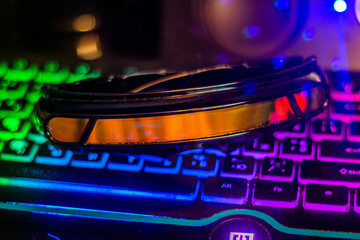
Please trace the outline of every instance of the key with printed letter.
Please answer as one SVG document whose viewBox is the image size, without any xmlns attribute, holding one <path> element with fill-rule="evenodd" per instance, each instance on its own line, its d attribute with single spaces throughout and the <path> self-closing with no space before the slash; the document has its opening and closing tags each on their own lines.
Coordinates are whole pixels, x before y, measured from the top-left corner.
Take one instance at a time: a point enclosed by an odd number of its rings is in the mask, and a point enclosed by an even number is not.
<svg viewBox="0 0 360 240">
<path fill-rule="evenodd" d="M 263 206 L 276 207 L 289 208 L 293 208 L 298 205 L 299 197 L 299 190 L 298 185 L 294 183 L 284 182 L 279 182 L 259 180 L 255 182 L 255 187 L 253 195 L 252 202 L 254 205 Z"/>
</svg>

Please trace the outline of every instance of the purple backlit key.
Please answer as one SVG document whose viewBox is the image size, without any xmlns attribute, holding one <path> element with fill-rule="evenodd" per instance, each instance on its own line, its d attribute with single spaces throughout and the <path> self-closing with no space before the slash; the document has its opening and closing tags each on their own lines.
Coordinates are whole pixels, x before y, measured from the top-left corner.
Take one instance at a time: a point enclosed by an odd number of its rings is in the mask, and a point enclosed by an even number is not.
<svg viewBox="0 0 360 240">
<path fill-rule="evenodd" d="M 305 187 L 304 199 L 303 202 L 303 206 L 305 209 L 325 211 L 347 212 L 349 209 L 349 188 L 342 186 L 320 185 L 314 184 L 310 184 Z"/>
<path fill-rule="evenodd" d="M 344 139 L 345 131 L 342 123 L 340 120 L 322 119 L 317 119 L 312 122 L 311 135 L 312 140 L 316 141 L 329 140 L 342 140 Z"/>
<path fill-rule="evenodd" d="M 286 208 L 293 208 L 298 205 L 299 195 L 299 190 L 298 185 L 294 183 L 284 182 L 267 181 L 257 180 L 255 183 L 255 187 L 252 200 L 252 204 L 259 206 L 279 207 Z"/>
<path fill-rule="evenodd" d="M 340 141 L 342 142 L 334 141 L 324 141 L 319 144 L 318 149 L 318 159 L 322 161 L 346 162 L 359 163 L 360 163 L 360 143 L 354 142 L 348 142 Z"/>
<path fill-rule="evenodd" d="M 360 102 L 350 101 L 334 101 L 332 105 L 332 118 L 341 120 L 342 121 L 348 123 L 354 120 L 360 120 Z"/>
<path fill-rule="evenodd" d="M 300 164 L 299 171 L 299 183 L 306 185 L 312 183 L 324 184 L 333 185 L 345 186 L 353 188 L 360 187 L 360 164 L 346 163 L 327 162 L 315 161 L 305 161 Z"/>
<path fill-rule="evenodd" d="M 308 136 L 309 128 L 309 124 L 306 122 L 300 122 L 298 123 L 290 126 L 286 128 L 281 129 L 275 132 L 274 131 L 274 136 L 278 139 L 284 139 L 288 137 L 303 138 L 307 138 Z"/>
<path fill-rule="evenodd" d="M 263 160 L 261 167 L 260 174 L 260 179 L 267 180 L 282 181 L 291 182 L 294 180 L 295 176 L 295 167 L 292 160 L 288 159 L 270 158 L 268 158 Z"/>
<path fill-rule="evenodd" d="M 244 144 L 242 154 L 245 156 L 252 156 L 259 159 L 267 157 L 274 157 L 277 155 L 278 149 L 278 141 L 276 140 L 272 137 L 268 136 L 269 137 L 261 137 L 263 138 L 257 137 L 253 138 L 251 141 L 248 141 Z"/>
<path fill-rule="evenodd" d="M 250 157 L 238 156 L 229 156 L 225 158 L 222 168 L 221 173 L 221 177 L 241 178 L 245 179 L 250 180 L 254 179 L 256 171 L 257 165 L 257 164 L 254 158 Z"/>
<path fill-rule="evenodd" d="M 360 142 L 360 121 L 353 121 L 348 125 L 347 132 L 347 140 L 349 141 Z"/>
<path fill-rule="evenodd" d="M 247 180 L 242 179 L 224 178 L 214 177 L 210 177 L 206 179 L 205 185 L 202 196 L 202 200 L 208 202 L 216 202 L 236 204 L 245 204 L 248 194 Z"/>
<path fill-rule="evenodd" d="M 304 138 L 286 138 L 281 145 L 280 156 L 282 158 L 289 158 L 295 161 L 310 160 L 314 159 L 315 153 L 315 147 L 312 143 L 312 140 L 307 138 L 303 139 Z"/>
</svg>

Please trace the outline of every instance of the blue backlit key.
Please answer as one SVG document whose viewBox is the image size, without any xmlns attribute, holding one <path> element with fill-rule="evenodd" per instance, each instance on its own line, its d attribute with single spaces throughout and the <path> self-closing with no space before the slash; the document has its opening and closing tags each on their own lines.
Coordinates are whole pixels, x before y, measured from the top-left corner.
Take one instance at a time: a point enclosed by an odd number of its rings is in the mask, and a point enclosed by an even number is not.
<svg viewBox="0 0 360 240">
<path fill-rule="evenodd" d="M 38 154 L 35 159 L 35 163 L 40 164 L 55 165 L 60 166 L 64 166 L 68 165 L 73 154 L 72 151 L 58 148 L 53 145 L 49 143 L 47 143 L 42 145 L 41 146 L 38 153 Z"/>
<path fill-rule="evenodd" d="M 250 180 L 254 179 L 256 171 L 257 165 L 256 161 L 253 157 L 235 156 L 229 156 L 225 158 L 221 171 L 221 176 L 224 177 L 239 178 L 243 178 L 249 180 Z"/>
<path fill-rule="evenodd" d="M 70 163 L 70 166 L 76 167 L 95 168 L 96 168 L 100 169 L 105 167 L 109 156 L 109 153 L 103 152 L 75 152 Z"/>
<path fill-rule="evenodd" d="M 206 179 L 205 185 L 201 199 L 207 202 L 216 202 L 236 204 L 243 204 L 247 201 L 248 191 L 247 180 L 242 179 L 224 178 L 215 177 L 211 177 Z"/>
<path fill-rule="evenodd" d="M 182 158 L 184 163 L 183 165 L 184 165 L 182 172 L 185 175 L 192 175 L 200 177 L 204 177 L 204 178 L 212 176 L 216 176 L 218 172 L 220 163 L 216 156 L 217 155 L 212 154 L 200 153 L 191 153 L 193 154 L 184 155 L 180 155 L 180 158 Z"/>
<path fill-rule="evenodd" d="M 133 155 L 119 154 L 112 153 L 109 157 L 107 167 L 109 169 L 115 170 L 130 171 L 135 171 L 133 172 L 141 171 L 144 161 L 143 159 Z"/>
<path fill-rule="evenodd" d="M 145 159 L 144 171 L 147 172 L 153 173 L 168 174 L 178 174 L 180 170 L 182 163 L 182 157 L 181 159 L 177 153 L 169 158 L 165 158 L 161 161 L 148 161 Z"/>
</svg>

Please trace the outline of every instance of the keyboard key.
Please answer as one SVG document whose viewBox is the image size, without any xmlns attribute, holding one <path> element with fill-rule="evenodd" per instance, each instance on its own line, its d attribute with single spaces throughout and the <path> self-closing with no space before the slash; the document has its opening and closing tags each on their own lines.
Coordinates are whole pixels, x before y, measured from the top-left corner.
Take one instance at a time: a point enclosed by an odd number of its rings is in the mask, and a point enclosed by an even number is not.
<svg viewBox="0 0 360 240">
<path fill-rule="evenodd" d="M 157 173 L 164 174 L 179 174 L 182 163 L 182 158 L 180 158 L 178 154 L 176 154 L 167 159 L 163 159 L 163 160 L 158 162 L 152 161 L 146 161 L 145 159 L 144 171 L 147 172 Z"/>
<path fill-rule="evenodd" d="M 216 176 L 218 172 L 220 164 L 220 162 L 214 154 L 198 153 L 192 153 L 187 155 L 183 155 L 181 154 L 180 156 L 183 160 L 183 168 L 182 173 L 185 175 L 192 175 L 205 178 L 208 177 L 212 176 Z"/>
<path fill-rule="evenodd" d="M 24 162 L 28 163 L 32 162 L 35 156 L 39 149 L 39 145 L 34 143 L 34 142 L 23 140 L 10 140 L 12 141 L 5 142 L 2 152 L 0 155 L 0 159 L 4 161 Z"/>
<path fill-rule="evenodd" d="M 359 163 L 360 163 L 360 143 L 354 142 L 348 142 L 340 141 L 342 142 L 334 141 L 324 141 L 319 144 L 318 149 L 318 159 L 322 161 L 348 162 Z"/>
<path fill-rule="evenodd" d="M 234 204 L 243 204 L 247 201 L 248 191 L 247 181 L 243 179 L 224 178 L 214 177 L 210 177 L 206 179 L 206 180 L 202 196 L 202 200 L 208 202 L 216 202 Z"/>
<path fill-rule="evenodd" d="M 294 181 L 295 175 L 295 167 L 292 160 L 288 159 L 271 158 L 267 158 L 262 161 L 262 163 L 260 173 L 260 179 L 266 180 L 283 181 L 290 182 Z"/>
<path fill-rule="evenodd" d="M 196 199 L 198 194 L 200 183 L 197 177 L 192 176 L 157 174 L 144 173 L 140 174 L 131 172 L 119 171 L 111 171 L 106 169 L 74 168 L 66 168 L 58 166 L 32 165 L 27 164 L 0 162 L 0 175 L 2 179 L 1 184 L 6 186 L 54 190 L 61 191 L 111 195 L 127 196 L 132 197 L 143 197 L 187 201 L 192 201 Z"/>
<path fill-rule="evenodd" d="M 54 165 L 61 166 L 67 166 L 69 163 L 73 154 L 72 151 L 59 148 L 49 143 L 48 143 L 41 145 L 41 146 L 37 155 L 35 159 L 35 163 L 40 164 Z"/>
<path fill-rule="evenodd" d="M 12 100 L 7 100 L 2 103 L 0 109 L 0 118 L 11 118 L 24 119 L 28 119 L 33 111 L 34 107 L 34 103 L 29 103 L 24 100 L 16 100 L 18 101 Z"/>
<path fill-rule="evenodd" d="M 353 188 L 360 187 L 360 164 L 348 163 L 325 162 L 315 161 L 305 161 L 300 164 L 299 171 L 299 183 L 306 185 L 307 184 L 314 183 L 332 185 L 336 185 L 345 186 Z"/>
<path fill-rule="evenodd" d="M 4 141 L 8 141 L 12 139 L 17 139 L 22 140 L 20 139 L 25 139 L 30 130 L 31 126 L 31 122 L 28 120 L 22 120 L 15 118 L 5 118 L 1 120 L 0 127 L 0 140 Z"/>
<path fill-rule="evenodd" d="M 360 142 L 360 121 L 353 121 L 348 125 L 347 132 L 347 140 L 349 141 Z"/>
<path fill-rule="evenodd" d="M 278 139 L 280 139 L 282 140 L 289 137 L 300 138 L 306 138 L 308 137 L 309 129 L 309 123 L 303 121 L 298 123 L 297 123 L 288 127 L 283 128 L 278 130 L 274 132 L 274 136 Z"/>
<path fill-rule="evenodd" d="M 344 122 L 348 123 L 354 120 L 360 120 L 360 102 L 348 101 L 334 101 L 332 105 L 332 118 L 341 120 Z"/>
<path fill-rule="evenodd" d="M 272 137 L 268 136 L 269 137 L 261 137 L 263 138 L 258 137 L 254 138 L 250 141 L 247 141 L 244 145 L 242 154 L 245 156 L 252 156 L 258 159 L 261 159 L 267 157 L 275 157 L 278 153 L 278 141 L 276 140 Z"/>
<path fill-rule="evenodd" d="M 360 188 L 359 188 L 357 189 L 356 189 L 354 197 L 354 210 L 356 213 L 360 213 Z"/>
<path fill-rule="evenodd" d="M 143 166 L 144 160 L 135 156 L 131 155 L 126 155 L 111 153 L 109 157 L 107 167 L 108 169 L 126 171 L 132 171 L 136 172 L 141 171 L 141 170 Z"/>
<path fill-rule="evenodd" d="M 279 207 L 286 208 L 293 208 L 298 205 L 299 197 L 299 193 L 300 193 L 298 185 L 294 183 L 268 181 L 258 180 L 255 182 L 255 186 L 252 201 L 253 204 L 259 206 Z"/>
<path fill-rule="evenodd" d="M 340 120 L 322 119 L 317 119 L 312 122 L 311 136 L 312 140 L 316 141 L 329 140 L 343 140 L 345 135 L 345 128 Z"/>
<path fill-rule="evenodd" d="M 249 180 L 255 179 L 254 178 L 256 173 L 257 165 L 256 161 L 253 157 L 235 156 L 229 156 L 225 158 L 220 175 L 223 177 L 236 178 L 243 178 Z"/>
<path fill-rule="evenodd" d="M 312 140 L 307 138 L 306 139 L 296 138 L 287 138 L 282 142 L 281 146 L 280 157 L 283 158 L 289 158 L 295 161 L 311 160 L 314 159 L 315 155 L 315 145 L 312 144 Z"/>
<path fill-rule="evenodd" d="M 106 165 L 107 161 L 109 157 L 109 153 L 103 152 L 75 152 L 70 163 L 70 166 L 76 167 L 95 168 L 104 168 Z"/>
<path fill-rule="evenodd" d="M 320 185 L 314 184 L 310 184 L 305 187 L 304 199 L 303 202 L 303 207 L 306 209 L 326 211 L 347 212 L 349 209 L 349 191 L 347 187 L 341 186 Z"/>
<path fill-rule="evenodd" d="M 26 83 L 11 82 L 7 81 L 2 81 L 1 84 L 2 84 L 2 88 L 0 88 L 0 100 L 13 99 L 20 99 L 24 97 L 28 88 L 28 84 Z M 4 84 L 7 84 L 5 87 Z"/>
</svg>

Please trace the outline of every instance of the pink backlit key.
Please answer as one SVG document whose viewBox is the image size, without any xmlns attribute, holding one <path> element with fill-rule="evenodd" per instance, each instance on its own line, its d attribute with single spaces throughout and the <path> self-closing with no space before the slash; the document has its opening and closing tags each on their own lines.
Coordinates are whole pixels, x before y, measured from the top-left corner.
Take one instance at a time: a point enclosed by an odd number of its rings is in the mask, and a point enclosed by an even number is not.
<svg viewBox="0 0 360 240">
<path fill-rule="evenodd" d="M 304 199 L 303 202 L 303 206 L 305 209 L 325 211 L 347 212 L 349 209 L 349 189 L 343 186 L 321 185 L 314 184 L 310 184 L 305 187 Z"/>
</svg>

